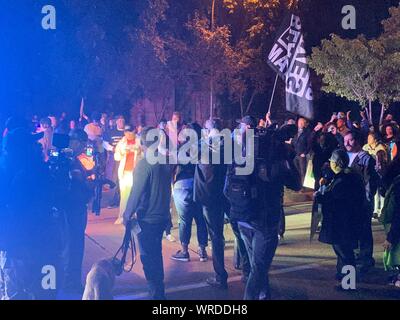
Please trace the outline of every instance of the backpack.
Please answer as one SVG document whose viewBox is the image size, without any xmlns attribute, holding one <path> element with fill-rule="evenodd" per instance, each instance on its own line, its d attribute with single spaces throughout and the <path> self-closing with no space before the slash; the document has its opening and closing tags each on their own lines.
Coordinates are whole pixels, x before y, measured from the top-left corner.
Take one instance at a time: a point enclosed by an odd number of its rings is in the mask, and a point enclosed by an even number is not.
<svg viewBox="0 0 400 320">
<path fill-rule="evenodd" d="M 266 162 L 260 159 L 255 161 L 255 169 L 251 175 L 238 175 L 234 172 L 237 166 L 232 165 L 228 170 L 224 191 L 224 195 L 230 201 L 230 219 L 233 221 L 237 221 L 250 222 L 255 220 L 263 205 L 263 193 L 265 183 L 268 183 L 267 167 Z"/>
</svg>

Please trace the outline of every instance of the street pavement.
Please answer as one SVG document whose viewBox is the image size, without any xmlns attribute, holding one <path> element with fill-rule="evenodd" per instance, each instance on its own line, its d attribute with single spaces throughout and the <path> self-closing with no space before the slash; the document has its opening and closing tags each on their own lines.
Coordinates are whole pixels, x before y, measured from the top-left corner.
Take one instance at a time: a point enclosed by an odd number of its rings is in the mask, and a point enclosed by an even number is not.
<svg viewBox="0 0 400 320">
<path fill-rule="evenodd" d="M 374 255 L 376 260 L 376 267 L 372 270 L 362 279 L 358 279 L 356 292 L 341 292 L 334 289 L 335 282 L 334 278 L 336 259 L 331 246 L 320 243 L 316 240 L 309 242 L 309 231 L 311 216 L 311 202 L 287 205 L 285 209 L 287 220 L 285 239 L 279 246 L 271 268 L 270 277 L 273 299 L 280 300 L 292 299 L 297 300 L 311 300 L 400 299 L 400 288 L 391 287 L 386 284 L 388 275 L 383 271 L 382 260 L 384 235 L 382 226 L 374 219 L 373 226 L 375 245 Z M 245 285 L 241 282 L 241 271 L 235 270 L 233 261 L 234 243 L 234 237 L 229 224 L 225 225 L 224 232 L 226 243 L 225 256 L 226 268 L 229 274 L 228 285 L 228 290 L 219 290 L 207 286 L 204 280 L 213 275 L 212 261 L 200 262 L 197 252 L 196 228 L 193 224 L 192 237 L 190 248 L 191 262 L 185 262 L 175 261 L 170 258 L 180 247 L 178 240 L 177 217 L 173 216 L 173 235 L 178 241 L 174 242 L 163 239 L 163 254 L 165 274 L 165 283 L 167 299 L 172 300 L 242 300 Z M 121 244 L 124 231 L 124 226 L 113 225 L 118 213 L 118 209 L 103 209 L 100 217 L 90 215 L 86 235 L 86 246 L 83 271 L 85 277 L 93 263 L 101 259 L 112 257 Z M 116 279 L 114 294 L 116 300 L 148 299 L 147 288 L 138 252 L 138 260 L 133 269 L 130 273 L 125 273 Z M 211 257 L 212 252 L 209 245 L 208 252 Z"/>
</svg>

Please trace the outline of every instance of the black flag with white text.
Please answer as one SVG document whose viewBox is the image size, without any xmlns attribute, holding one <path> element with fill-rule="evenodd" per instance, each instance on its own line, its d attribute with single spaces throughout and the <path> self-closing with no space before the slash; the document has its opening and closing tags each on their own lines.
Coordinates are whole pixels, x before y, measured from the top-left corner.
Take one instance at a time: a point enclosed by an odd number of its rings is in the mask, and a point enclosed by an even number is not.
<svg viewBox="0 0 400 320">
<path fill-rule="evenodd" d="M 309 119 L 313 119 L 314 114 L 313 109 L 313 96 L 311 84 L 310 71 L 307 61 L 302 30 L 301 22 L 299 17 L 293 14 L 287 16 L 279 32 L 279 36 L 275 42 L 271 51 L 268 57 L 268 63 L 273 70 L 285 81 L 286 99 L 286 110 L 293 113 L 303 116 Z"/>
</svg>

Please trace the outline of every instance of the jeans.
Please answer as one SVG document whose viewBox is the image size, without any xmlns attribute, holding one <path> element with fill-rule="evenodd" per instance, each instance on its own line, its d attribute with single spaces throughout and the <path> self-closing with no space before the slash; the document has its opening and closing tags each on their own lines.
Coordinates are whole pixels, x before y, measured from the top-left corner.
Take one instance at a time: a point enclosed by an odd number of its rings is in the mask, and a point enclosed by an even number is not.
<svg viewBox="0 0 400 320">
<path fill-rule="evenodd" d="M 333 249 L 337 257 L 337 263 L 336 270 L 337 268 L 336 276 L 336 280 L 340 281 L 343 277 L 344 276 L 342 273 L 342 268 L 347 265 L 351 265 L 355 267 L 355 260 L 354 251 L 352 247 L 348 245 L 341 245 L 333 244 Z"/>
<path fill-rule="evenodd" d="M 228 277 L 224 264 L 224 253 L 225 241 L 223 233 L 224 227 L 224 214 L 223 210 L 222 205 L 216 204 L 215 206 L 209 207 L 203 206 L 203 213 L 211 240 L 212 244 L 212 252 L 213 264 L 214 270 L 216 274 L 216 280 L 220 282 L 226 282 Z"/>
<path fill-rule="evenodd" d="M 165 227 L 165 223 L 159 224 L 151 224 L 143 222 L 138 222 L 141 230 L 137 237 L 139 246 L 141 260 L 146 279 L 148 284 L 150 297 L 154 300 L 165 300 L 164 274 L 162 252 L 162 238 Z"/>
<path fill-rule="evenodd" d="M 268 274 L 278 243 L 278 225 L 268 227 L 264 230 L 258 230 L 250 226 L 239 223 L 239 228 L 241 235 L 246 247 L 250 262 L 251 268 L 250 274 L 246 286 L 244 298 L 246 300 L 260 300 L 260 294 L 265 294 L 265 298 L 270 298 L 269 278 Z"/>
<path fill-rule="evenodd" d="M 247 277 L 250 273 L 250 263 L 249 258 L 247 252 L 246 246 L 241 236 L 238 224 L 235 220 L 230 222 L 234 234 L 235 236 L 235 244 L 234 267 L 237 269 L 241 268 L 243 275 Z"/>
<path fill-rule="evenodd" d="M 190 245 L 192 222 L 194 218 L 197 226 L 197 237 L 199 246 L 206 247 L 208 243 L 208 237 L 206 223 L 203 216 L 202 211 L 202 207 L 197 203 L 193 202 L 193 188 L 182 188 L 178 186 L 174 186 L 173 193 L 173 197 L 175 205 L 179 218 L 179 232 L 180 242 L 184 245 Z M 193 186 L 193 182 L 191 185 Z"/>
</svg>

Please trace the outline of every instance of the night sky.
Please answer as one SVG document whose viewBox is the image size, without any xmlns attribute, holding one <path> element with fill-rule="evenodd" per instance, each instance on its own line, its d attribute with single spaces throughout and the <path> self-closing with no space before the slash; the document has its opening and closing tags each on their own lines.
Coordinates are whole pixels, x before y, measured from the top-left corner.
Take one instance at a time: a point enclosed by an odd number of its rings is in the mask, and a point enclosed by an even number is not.
<svg viewBox="0 0 400 320">
<path fill-rule="evenodd" d="M 65 9 L 62 0 L 0 0 L 0 73 L 0 118 L 10 114 L 57 113 L 64 110 L 74 113 L 78 112 L 80 100 L 87 76 L 87 61 L 76 39 L 79 24 L 69 10 Z M 388 8 L 399 1 L 381 0 L 334 0 L 304 0 L 299 8 L 303 21 L 306 43 L 308 49 L 320 43 L 321 39 L 328 37 L 332 33 L 337 33 L 345 37 L 354 37 L 359 33 L 363 33 L 370 37 L 378 35 L 381 31 L 380 21 L 388 16 Z M 357 31 L 346 31 L 341 28 L 341 8 L 348 4 L 353 4 L 357 11 Z M 42 16 L 41 11 L 42 5 L 51 4 L 57 8 L 57 29 L 46 31 L 42 29 L 41 24 Z M 98 13 L 109 30 L 116 27 L 114 41 L 119 42 L 118 33 L 123 13 L 116 9 L 113 13 Z M 324 95 L 319 102 L 326 105 L 326 110 L 337 108 L 337 105 L 355 105 L 331 96 Z M 81 0 L 83 7 L 97 1 Z M 90 93 L 95 97 L 95 85 Z M 132 18 L 136 14 L 132 9 Z M 95 106 L 101 109 L 102 105 Z M 130 2 L 135 6 L 135 1 Z"/>
</svg>

